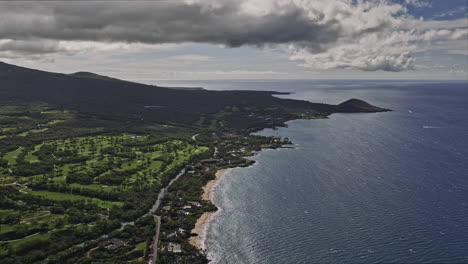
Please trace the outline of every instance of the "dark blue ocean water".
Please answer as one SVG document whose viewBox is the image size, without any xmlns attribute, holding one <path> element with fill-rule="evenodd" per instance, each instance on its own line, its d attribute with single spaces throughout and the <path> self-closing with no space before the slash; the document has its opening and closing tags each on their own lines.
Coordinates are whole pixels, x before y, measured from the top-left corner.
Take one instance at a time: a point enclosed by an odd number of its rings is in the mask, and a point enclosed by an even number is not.
<svg viewBox="0 0 468 264">
<path fill-rule="evenodd" d="M 468 263 L 468 82 L 425 83 L 421 82 L 333 81 L 301 81 L 223 82 L 185 83 L 194 86 L 202 86 L 214 89 L 252 89 L 290 91 L 296 92 L 289 97 L 319 102 L 338 103 L 351 98 L 359 98 L 379 106 L 393 109 L 393 112 L 373 114 L 335 114 L 324 120 L 306 120 L 290 121 L 287 128 L 261 130 L 260 135 L 278 135 L 289 138 L 297 145 L 296 149 L 264 150 L 252 159 L 258 162 L 252 167 L 235 169 L 226 174 L 219 184 L 215 193 L 215 203 L 221 209 L 209 227 L 205 244 L 213 263 L 429 263 Z"/>
</svg>

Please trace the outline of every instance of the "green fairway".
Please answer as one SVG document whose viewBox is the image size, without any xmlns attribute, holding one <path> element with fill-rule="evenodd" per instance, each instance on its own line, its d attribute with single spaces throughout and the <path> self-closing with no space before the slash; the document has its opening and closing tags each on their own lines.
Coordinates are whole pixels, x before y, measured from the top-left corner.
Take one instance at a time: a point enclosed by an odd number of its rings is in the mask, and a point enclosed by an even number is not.
<svg viewBox="0 0 468 264">
<path fill-rule="evenodd" d="M 102 200 L 100 199 L 87 197 L 79 195 L 64 193 L 55 192 L 43 191 L 28 191 L 29 194 L 40 196 L 48 199 L 61 201 L 64 200 L 68 200 L 72 201 L 81 200 L 88 201 L 96 204 L 101 207 L 110 208 L 115 205 L 117 206 L 121 206 L 121 202 L 114 202 Z"/>
<path fill-rule="evenodd" d="M 51 125 L 56 125 L 60 123 L 65 122 L 65 120 L 54 120 L 49 122 L 45 125 L 53 126 Z"/>
<path fill-rule="evenodd" d="M 36 152 L 43 146 L 43 144 L 39 144 L 35 146 L 33 151 L 30 151 L 25 157 L 25 161 L 32 163 L 39 162 L 39 159 L 33 154 Z"/>
<path fill-rule="evenodd" d="M 29 236 L 22 239 L 16 240 L 8 243 L 11 247 L 15 249 L 24 245 L 32 242 L 36 242 L 47 241 L 49 238 L 51 234 L 49 233 L 42 234 L 38 233 L 36 233 L 34 234 Z"/>
<path fill-rule="evenodd" d="M 85 185 L 80 184 L 76 183 L 73 183 L 69 185 L 74 188 L 72 189 L 88 189 L 93 190 L 110 192 L 111 191 L 122 189 L 124 190 L 126 188 L 123 186 L 112 186 L 95 184 Z"/>
<path fill-rule="evenodd" d="M 138 250 L 140 250 L 145 251 L 147 246 L 147 243 L 145 242 L 143 242 L 138 244 L 134 247 Z"/>
<path fill-rule="evenodd" d="M 15 229 L 15 226 L 13 225 L 2 225 L 4 224 L 0 225 L 0 234 L 6 233 L 12 231 L 16 230 Z"/>
<path fill-rule="evenodd" d="M 0 209 L 0 218 L 7 217 L 5 216 L 15 215 L 19 214 L 19 212 L 9 209 Z"/>
<path fill-rule="evenodd" d="M 31 133 L 40 133 L 48 130 L 50 128 L 45 128 L 41 129 L 35 129 L 31 130 L 18 134 L 18 136 L 23 136 L 21 137 L 27 136 Z"/>
<path fill-rule="evenodd" d="M 4 133 L 7 132 L 18 129 L 14 127 L 8 127 L 6 128 L 0 128 L 0 133 Z"/>
<path fill-rule="evenodd" d="M 3 156 L 3 159 L 7 161 L 11 165 L 15 165 L 16 163 L 16 159 L 18 156 L 22 151 L 22 147 L 19 147 L 19 148 L 15 150 L 10 152 Z"/>
</svg>

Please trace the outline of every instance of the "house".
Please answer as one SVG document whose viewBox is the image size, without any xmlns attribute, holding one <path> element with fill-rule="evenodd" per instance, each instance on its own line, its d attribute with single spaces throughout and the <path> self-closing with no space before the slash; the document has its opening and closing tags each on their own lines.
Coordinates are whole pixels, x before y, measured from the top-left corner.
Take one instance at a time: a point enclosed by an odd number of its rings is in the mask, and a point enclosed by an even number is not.
<svg viewBox="0 0 468 264">
<path fill-rule="evenodd" d="M 229 165 L 229 163 L 225 161 L 221 161 L 223 162 L 219 162 L 218 165 L 220 166 L 224 166 Z M 232 154 L 230 155 L 234 156 L 236 155 Z"/>
<path fill-rule="evenodd" d="M 177 210 L 177 213 L 180 215 L 189 215 L 190 213 L 183 210 Z"/>
<path fill-rule="evenodd" d="M 176 237 L 177 235 L 177 233 L 175 232 L 168 234 L 167 237 L 168 238 Z"/>
<path fill-rule="evenodd" d="M 247 161 L 245 160 L 247 159 L 244 159 L 240 158 L 242 159 L 232 160 L 231 159 L 230 164 L 236 165 L 241 164 Z"/>
<path fill-rule="evenodd" d="M 186 231 L 185 230 L 181 228 L 180 227 L 177 231 L 182 234 Z"/>
<path fill-rule="evenodd" d="M 171 209 L 171 206 L 165 206 L 161 208 L 163 209 L 161 210 L 168 211 Z"/>
<path fill-rule="evenodd" d="M 179 244 L 174 243 L 170 242 L 167 247 L 167 250 L 170 252 L 178 253 L 182 252 L 181 247 L 181 245 Z"/>
<path fill-rule="evenodd" d="M 201 207 L 202 206 L 201 203 L 194 201 L 188 201 L 188 203 L 192 205 L 197 207 Z"/>
<path fill-rule="evenodd" d="M 186 205 L 181 208 L 185 209 L 189 209 L 193 208 L 189 205 Z"/>
<path fill-rule="evenodd" d="M 215 163 L 219 161 L 219 159 L 215 159 L 212 158 L 208 159 L 204 159 L 199 161 L 202 163 L 208 164 L 212 163 Z"/>
<path fill-rule="evenodd" d="M 108 241 L 108 243 L 109 243 L 107 247 L 108 248 L 111 250 L 115 250 L 125 245 L 125 242 L 119 239 L 113 238 Z"/>
<path fill-rule="evenodd" d="M 222 138 L 229 139 L 231 139 L 240 137 L 240 135 L 230 134 L 224 134 L 223 133 Z"/>
</svg>

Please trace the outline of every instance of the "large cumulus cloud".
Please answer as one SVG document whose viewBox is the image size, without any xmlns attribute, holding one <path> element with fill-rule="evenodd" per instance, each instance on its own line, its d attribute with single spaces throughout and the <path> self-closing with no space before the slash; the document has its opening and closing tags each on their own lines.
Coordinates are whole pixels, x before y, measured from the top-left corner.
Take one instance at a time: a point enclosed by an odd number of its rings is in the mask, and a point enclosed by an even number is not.
<svg viewBox="0 0 468 264">
<path fill-rule="evenodd" d="M 82 50 L 83 46 L 76 43 L 95 43 L 102 46 L 102 43 L 136 43 L 153 44 L 190 42 L 219 44 L 231 47 L 247 46 L 283 48 L 293 60 L 300 60 L 304 66 L 316 68 L 355 68 L 368 71 L 382 70 L 387 71 L 402 71 L 414 68 L 414 61 L 411 55 L 418 50 L 422 43 L 436 39 L 466 38 L 466 29 L 417 29 L 420 22 L 407 14 L 405 5 L 383 0 L 356 1 L 352 0 L 176 0 L 172 1 L 107 1 L 95 2 L 91 1 L 25 2 L 18 1 L 0 2 L 0 56 L 34 56 L 56 52 L 72 54 Z M 406 1 L 406 4 L 422 3 L 420 1 Z"/>
</svg>

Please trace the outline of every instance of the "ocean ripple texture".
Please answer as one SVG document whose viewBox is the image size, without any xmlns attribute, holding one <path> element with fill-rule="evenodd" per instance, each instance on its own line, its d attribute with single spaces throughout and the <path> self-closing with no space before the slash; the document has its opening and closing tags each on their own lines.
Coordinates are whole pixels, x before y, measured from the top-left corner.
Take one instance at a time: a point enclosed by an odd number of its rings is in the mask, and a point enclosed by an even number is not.
<svg viewBox="0 0 468 264">
<path fill-rule="evenodd" d="M 289 91 L 295 93 L 285 97 L 321 102 L 338 103 L 351 98 L 359 98 L 379 106 L 393 109 L 393 112 L 373 114 L 335 114 L 324 120 L 300 120 L 288 122 L 288 128 L 263 130 L 257 134 L 288 137 L 296 144 L 295 149 L 265 150 L 252 158 L 258 163 L 248 168 L 236 168 L 226 174 L 215 190 L 215 203 L 221 210 L 209 226 L 206 242 L 207 252 L 213 263 L 262 263 L 266 264 L 287 263 L 468 263 L 468 82 L 432 82 L 322 81 L 201 82 L 197 85 L 217 89 L 255 89 Z"/>
</svg>

